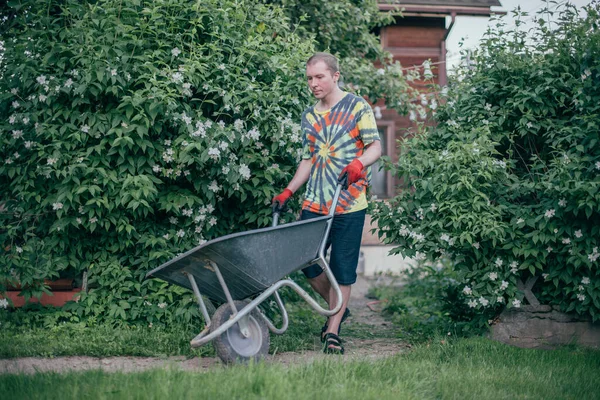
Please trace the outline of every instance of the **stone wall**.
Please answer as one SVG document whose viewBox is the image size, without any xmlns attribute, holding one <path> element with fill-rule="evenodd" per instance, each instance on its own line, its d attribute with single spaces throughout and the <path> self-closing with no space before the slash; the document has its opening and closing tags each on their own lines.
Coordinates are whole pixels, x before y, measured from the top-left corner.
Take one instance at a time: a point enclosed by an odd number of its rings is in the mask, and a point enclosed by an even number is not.
<svg viewBox="0 0 600 400">
<path fill-rule="evenodd" d="M 553 307 L 546 305 L 527 305 L 520 308 L 506 309 L 498 318 L 492 326 L 491 333 L 492 339 L 515 346 L 527 348 L 538 348 L 551 349 L 560 345 L 575 344 L 592 347 L 600 348 L 600 324 L 587 321 L 572 315 L 560 312 L 557 307 Z"/>
</svg>

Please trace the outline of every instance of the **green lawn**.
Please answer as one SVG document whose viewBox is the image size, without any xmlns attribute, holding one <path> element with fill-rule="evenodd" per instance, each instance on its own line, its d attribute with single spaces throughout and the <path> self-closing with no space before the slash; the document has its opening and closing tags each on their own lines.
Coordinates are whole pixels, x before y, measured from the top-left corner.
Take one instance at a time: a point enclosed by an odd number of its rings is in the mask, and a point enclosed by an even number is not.
<svg viewBox="0 0 600 400">
<path fill-rule="evenodd" d="M 106 325 L 88 327 L 83 324 L 65 323 L 49 328 L 28 328 L 22 327 L 7 329 L 0 329 L 0 358 L 28 357 L 35 356 L 47 357 L 68 356 L 94 356 L 98 357 L 117 356 L 215 356 L 213 348 L 210 344 L 193 350 L 190 346 L 190 340 L 200 332 L 201 326 L 194 328 L 176 327 L 166 328 L 141 326 L 135 327 L 116 328 Z M 305 304 L 287 304 L 290 319 L 289 327 L 284 335 L 271 334 L 271 344 L 270 348 L 272 352 L 283 352 L 313 349 L 324 320 L 305 305 Z M 360 332 L 357 332 L 356 337 L 360 337 Z"/>
<path fill-rule="evenodd" d="M 167 398 L 214 399 L 567 399 L 600 399 L 600 352 L 571 347 L 554 351 L 519 349 L 480 338 L 471 338 L 418 346 L 408 353 L 372 362 L 362 361 L 338 363 L 335 356 L 328 360 L 306 365 L 287 366 L 262 364 L 215 369 L 204 373 L 182 372 L 174 370 L 156 370 L 140 373 L 106 373 L 98 371 L 64 374 L 8 375 L 0 376 L 0 393 L 10 393 L 10 399 L 75 399 L 84 398 L 105 399 L 163 399 Z"/>
</svg>

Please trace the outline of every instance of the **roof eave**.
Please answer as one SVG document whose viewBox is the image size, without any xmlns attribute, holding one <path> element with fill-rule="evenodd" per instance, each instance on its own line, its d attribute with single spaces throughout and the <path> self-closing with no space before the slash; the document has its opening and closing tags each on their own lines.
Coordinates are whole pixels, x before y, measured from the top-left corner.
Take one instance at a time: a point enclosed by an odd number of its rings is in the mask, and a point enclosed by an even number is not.
<svg viewBox="0 0 600 400">
<path fill-rule="evenodd" d="M 449 6 L 431 5 L 418 5 L 404 4 L 400 5 L 388 4 L 382 4 L 378 4 L 380 11 L 386 11 L 401 10 L 403 15 L 408 16 L 444 15 L 478 16 L 505 15 L 506 11 L 493 11 L 488 7 Z"/>
</svg>

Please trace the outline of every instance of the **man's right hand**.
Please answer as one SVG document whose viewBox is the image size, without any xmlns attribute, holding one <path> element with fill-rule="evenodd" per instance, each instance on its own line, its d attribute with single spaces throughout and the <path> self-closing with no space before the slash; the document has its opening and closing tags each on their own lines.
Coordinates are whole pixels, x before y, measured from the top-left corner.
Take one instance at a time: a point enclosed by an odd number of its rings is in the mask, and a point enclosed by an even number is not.
<svg viewBox="0 0 600 400">
<path fill-rule="evenodd" d="M 282 209 L 288 200 L 293 194 L 291 190 L 286 188 L 283 192 L 273 198 L 272 203 L 274 206 L 277 202 L 279 207 L 277 208 Z"/>
</svg>

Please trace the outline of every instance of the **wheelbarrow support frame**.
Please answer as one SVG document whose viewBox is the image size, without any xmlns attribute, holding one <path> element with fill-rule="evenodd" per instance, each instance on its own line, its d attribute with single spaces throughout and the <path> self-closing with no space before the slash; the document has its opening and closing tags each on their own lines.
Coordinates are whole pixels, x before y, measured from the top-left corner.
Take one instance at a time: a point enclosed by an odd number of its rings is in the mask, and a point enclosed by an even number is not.
<svg viewBox="0 0 600 400">
<path fill-rule="evenodd" d="M 316 311 L 320 314 L 327 317 L 337 314 L 341 308 L 343 301 L 341 290 L 325 258 L 325 252 L 327 241 L 332 225 L 336 207 L 342 187 L 338 185 L 335 192 L 331 207 L 328 214 L 331 218 L 327 222 L 324 236 L 319 249 L 318 258 L 309 264 L 317 264 L 322 267 L 336 294 L 337 301 L 335 308 L 328 310 L 323 308 L 303 289 L 295 282 L 289 279 L 281 279 L 264 291 L 242 309 L 238 310 L 218 266 L 212 260 L 210 264 L 214 271 L 222 288 L 228 303 L 233 313 L 229 320 L 211 332 L 211 320 L 195 278 L 192 274 L 185 273 L 189 280 L 195 296 L 199 304 L 200 310 L 206 322 L 204 330 L 191 340 L 191 347 L 197 347 L 202 346 L 230 329 L 234 324 L 238 323 L 242 334 L 248 337 L 247 320 L 249 314 L 271 295 L 273 295 L 282 315 L 282 326 L 278 329 L 260 310 L 259 313 L 266 323 L 270 331 L 280 335 L 287 330 L 289 319 L 284 305 L 277 291 L 282 287 L 286 286 L 291 288 L 296 292 Z M 273 218 L 273 227 L 278 224 L 279 213 L 275 212 Z"/>
</svg>

